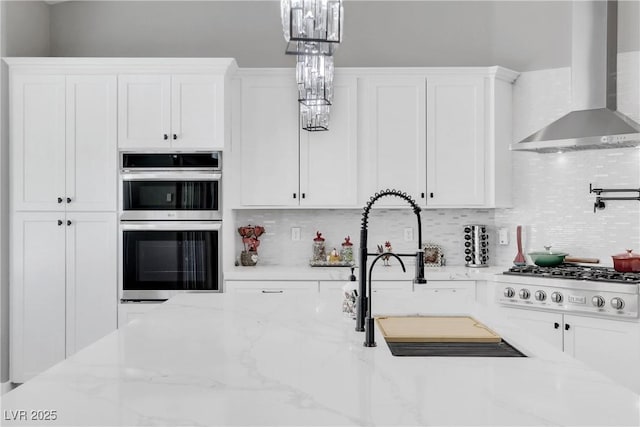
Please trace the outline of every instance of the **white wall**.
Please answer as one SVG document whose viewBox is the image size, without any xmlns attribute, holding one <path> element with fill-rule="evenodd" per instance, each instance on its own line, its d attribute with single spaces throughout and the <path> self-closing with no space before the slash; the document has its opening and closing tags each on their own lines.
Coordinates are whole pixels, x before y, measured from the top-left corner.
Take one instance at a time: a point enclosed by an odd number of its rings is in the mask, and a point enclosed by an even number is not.
<svg viewBox="0 0 640 427">
<path fill-rule="evenodd" d="M 6 65 L 3 61 L 0 65 L 0 220 L 0 382 L 6 382 L 9 378 L 9 281 L 8 277 L 9 249 L 9 225 L 8 206 L 9 196 L 8 173 L 9 161 L 8 156 L 9 134 L 8 99 L 8 75 Z M 0 56 L 49 56 L 50 52 L 49 21 L 49 6 L 41 1 L 0 1 L 0 43 L 1 47 Z"/>
<path fill-rule="evenodd" d="M 345 1 L 344 39 L 335 56 L 337 66 L 407 66 L 500 65 L 518 70 L 529 70 L 565 66 L 569 64 L 571 8 L 567 1 Z M 190 56 L 235 57 L 240 67 L 293 67 L 293 57 L 284 55 L 285 42 L 282 36 L 279 1 L 77 1 L 54 4 L 51 8 L 52 56 Z"/>
</svg>

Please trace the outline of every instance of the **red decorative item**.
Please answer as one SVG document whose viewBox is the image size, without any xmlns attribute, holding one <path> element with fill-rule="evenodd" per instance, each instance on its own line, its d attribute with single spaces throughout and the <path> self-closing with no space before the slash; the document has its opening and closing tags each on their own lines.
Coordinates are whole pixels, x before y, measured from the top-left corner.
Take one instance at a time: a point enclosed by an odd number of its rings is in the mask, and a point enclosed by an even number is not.
<svg viewBox="0 0 640 427">
<path fill-rule="evenodd" d="M 314 240 L 314 242 L 320 242 L 325 240 L 322 236 L 322 232 L 321 234 L 318 230 L 316 233 L 316 237 L 312 240 Z"/>
<path fill-rule="evenodd" d="M 526 259 L 523 254 L 522 247 L 522 226 L 518 225 L 517 228 L 517 244 L 518 252 L 513 262 L 515 266 L 522 266 L 526 265 Z"/>
<path fill-rule="evenodd" d="M 350 240 L 350 236 L 347 236 L 345 239 L 345 240 L 342 244 L 343 247 L 348 246 L 353 246 L 353 245 Z"/>
</svg>

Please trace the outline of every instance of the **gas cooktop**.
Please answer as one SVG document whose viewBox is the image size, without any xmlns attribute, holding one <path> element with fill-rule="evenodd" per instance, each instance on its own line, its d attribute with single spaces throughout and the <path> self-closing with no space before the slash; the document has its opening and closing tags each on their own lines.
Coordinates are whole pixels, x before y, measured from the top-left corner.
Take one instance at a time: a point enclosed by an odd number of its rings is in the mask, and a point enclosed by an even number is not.
<svg viewBox="0 0 640 427">
<path fill-rule="evenodd" d="M 528 276 L 549 278 L 568 279 L 631 284 L 640 284 L 640 273 L 623 273 L 615 271 L 613 268 L 601 267 L 593 267 L 571 264 L 564 264 L 554 267 L 541 267 L 536 265 L 514 266 L 502 274 L 509 275 Z"/>
</svg>

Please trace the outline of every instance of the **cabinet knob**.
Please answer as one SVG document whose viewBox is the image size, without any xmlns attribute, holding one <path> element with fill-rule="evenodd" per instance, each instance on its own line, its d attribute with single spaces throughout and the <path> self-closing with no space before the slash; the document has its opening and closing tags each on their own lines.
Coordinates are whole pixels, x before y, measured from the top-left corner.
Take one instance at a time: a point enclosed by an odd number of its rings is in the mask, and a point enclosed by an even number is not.
<svg viewBox="0 0 640 427">
<path fill-rule="evenodd" d="M 59 197 L 58 196 L 57 201 L 59 204 L 63 202 L 63 198 L 62 197 Z"/>
<path fill-rule="evenodd" d="M 422 192 L 420 197 L 424 199 L 425 198 L 425 194 L 426 193 Z"/>
<path fill-rule="evenodd" d="M 58 221 L 57 219 L 57 225 L 60 226 L 63 224 L 63 221 L 59 219 Z"/>
<path fill-rule="evenodd" d="M 301 195 L 302 199 L 305 199 L 306 197 L 306 193 L 302 193 Z"/>
<path fill-rule="evenodd" d="M 430 198 L 434 198 L 434 194 L 432 191 L 429 195 Z"/>
<path fill-rule="evenodd" d="M 66 200 L 67 203 L 71 203 L 72 199 L 73 198 L 67 197 Z"/>
<path fill-rule="evenodd" d="M 164 134 L 163 137 L 164 140 L 168 140 L 169 139 L 168 134 Z"/>
<path fill-rule="evenodd" d="M 554 329 L 559 329 L 560 325 L 558 322 L 554 322 Z"/>
<path fill-rule="evenodd" d="M 564 330 L 565 329 L 567 332 L 570 328 L 570 324 L 565 324 Z"/>
<path fill-rule="evenodd" d="M 173 134 L 173 140 L 177 140 L 177 134 Z"/>
<path fill-rule="evenodd" d="M 293 199 L 296 199 L 297 198 L 297 194 L 295 193 L 293 193 Z"/>
<path fill-rule="evenodd" d="M 73 223 L 72 222 L 71 220 L 67 220 L 67 226 L 69 226 Z"/>
</svg>

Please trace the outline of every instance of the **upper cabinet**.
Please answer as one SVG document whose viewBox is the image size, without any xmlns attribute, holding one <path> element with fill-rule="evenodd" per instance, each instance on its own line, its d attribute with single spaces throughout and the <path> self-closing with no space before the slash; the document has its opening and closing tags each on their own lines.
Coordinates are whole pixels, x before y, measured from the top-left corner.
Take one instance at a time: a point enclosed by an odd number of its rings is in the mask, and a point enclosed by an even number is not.
<svg viewBox="0 0 640 427">
<path fill-rule="evenodd" d="M 362 104 L 362 149 L 363 153 L 362 172 L 364 176 L 363 202 L 377 191 L 388 189 L 396 189 L 407 193 L 414 198 L 424 191 L 425 173 L 425 143 L 426 139 L 425 112 L 425 79 L 421 76 L 394 76 L 375 76 L 362 78 L 363 95 Z M 382 198 L 376 205 L 403 205 L 404 201 L 397 198 Z"/>
<path fill-rule="evenodd" d="M 234 153 L 238 153 L 234 160 L 239 174 L 240 198 L 237 203 L 242 206 L 269 207 L 355 207 L 357 200 L 357 78 L 346 76 L 336 76 L 334 82 L 334 102 L 332 106 L 329 131 L 309 132 L 301 129 L 295 77 L 292 70 L 252 70 L 241 75 L 240 90 L 240 119 L 237 124 Z"/>
<path fill-rule="evenodd" d="M 224 75 L 197 74 L 171 75 L 159 75 L 155 74 L 143 75 L 134 74 L 118 76 L 118 146 L 124 149 L 223 149 L 225 138 L 225 103 L 224 92 L 225 80 Z"/>
<path fill-rule="evenodd" d="M 114 211 L 116 206 L 116 180 L 117 164 L 116 141 L 116 77 L 112 75 L 55 75 L 17 74 L 12 76 L 11 115 L 12 136 L 11 141 L 11 178 L 12 209 L 19 211 L 39 210 L 58 211 Z"/>
<path fill-rule="evenodd" d="M 404 191 L 425 208 L 492 208 L 509 206 L 511 202 L 509 144 L 511 140 L 511 86 L 518 74 L 499 67 L 485 68 L 394 69 L 383 72 L 378 70 L 362 76 L 362 130 L 361 150 L 364 154 L 362 183 L 365 196 L 389 188 Z M 401 199 L 383 199 L 380 204 L 404 206 Z"/>
<path fill-rule="evenodd" d="M 489 124 L 485 118 L 486 107 L 485 82 L 484 76 L 471 76 L 434 76 L 428 78 L 426 95 L 427 103 L 427 146 L 426 167 L 427 175 L 425 196 L 421 191 L 421 198 L 426 198 L 427 207 L 487 206 L 486 189 L 487 183 L 485 157 L 491 142 L 487 140 L 485 130 Z"/>
</svg>

